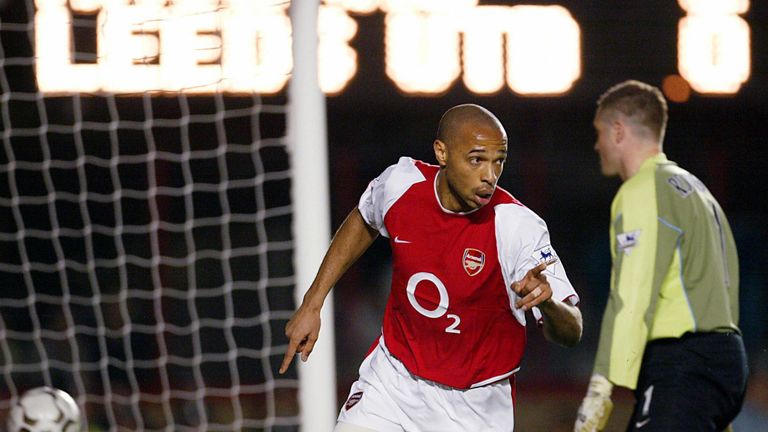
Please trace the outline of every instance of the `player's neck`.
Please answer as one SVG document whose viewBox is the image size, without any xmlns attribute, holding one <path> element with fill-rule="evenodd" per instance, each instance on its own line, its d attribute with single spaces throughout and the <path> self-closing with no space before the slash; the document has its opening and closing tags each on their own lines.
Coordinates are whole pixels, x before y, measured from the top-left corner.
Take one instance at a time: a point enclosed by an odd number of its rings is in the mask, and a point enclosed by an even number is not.
<svg viewBox="0 0 768 432">
<path fill-rule="evenodd" d="M 452 189 L 441 167 L 436 176 L 435 183 L 435 194 L 439 204 L 442 208 L 444 210 L 451 213 L 457 213 L 461 214 L 473 211 L 474 209 L 463 204 L 457 193 Z"/>
<path fill-rule="evenodd" d="M 633 177 L 647 160 L 656 156 L 661 152 L 661 145 L 650 143 L 643 143 L 632 147 L 632 151 L 625 153 L 620 174 L 622 181 L 626 181 Z"/>
</svg>

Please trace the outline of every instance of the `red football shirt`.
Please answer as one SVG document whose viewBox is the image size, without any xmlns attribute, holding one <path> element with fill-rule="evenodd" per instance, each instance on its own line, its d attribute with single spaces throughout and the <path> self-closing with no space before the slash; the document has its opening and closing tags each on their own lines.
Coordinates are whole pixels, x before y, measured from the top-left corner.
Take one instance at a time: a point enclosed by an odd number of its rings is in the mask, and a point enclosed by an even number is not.
<svg viewBox="0 0 768 432">
<path fill-rule="evenodd" d="M 436 177 L 439 167 L 402 157 L 397 164 L 390 167 L 370 183 L 360 200 L 359 209 L 367 223 L 389 238 L 393 253 L 393 270 L 391 290 L 384 316 L 383 337 L 388 350 L 416 376 L 456 388 L 476 387 L 508 377 L 518 369 L 526 341 L 524 312 L 513 306 L 519 297 L 509 287 L 538 263 L 556 256 L 544 222 L 503 189 L 497 188 L 488 205 L 467 213 L 454 213 L 443 208 L 436 195 Z M 577 304 L 578 298 L 559 261 L 545 270 L 555 298 Z M 541 318 L 538 308 L 534 308 L 535 317 Z"/>
</svg>

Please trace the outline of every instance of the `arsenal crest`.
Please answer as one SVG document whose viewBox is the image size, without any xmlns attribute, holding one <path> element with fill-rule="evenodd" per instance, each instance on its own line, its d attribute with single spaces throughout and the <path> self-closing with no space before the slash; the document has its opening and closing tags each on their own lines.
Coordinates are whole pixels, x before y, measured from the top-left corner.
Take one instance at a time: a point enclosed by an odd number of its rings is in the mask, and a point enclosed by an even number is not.
<svg viewBox="0 0 768 432">
<path fill-rule="evenodd" d="M 471 248 L 466 248 L 463 254 L 462 263 L 465 270 L 469 276 L 475 276 L 483 269 L 485 260 L 485 256 L 483 252 L 477 249 Z"/>
</svg>

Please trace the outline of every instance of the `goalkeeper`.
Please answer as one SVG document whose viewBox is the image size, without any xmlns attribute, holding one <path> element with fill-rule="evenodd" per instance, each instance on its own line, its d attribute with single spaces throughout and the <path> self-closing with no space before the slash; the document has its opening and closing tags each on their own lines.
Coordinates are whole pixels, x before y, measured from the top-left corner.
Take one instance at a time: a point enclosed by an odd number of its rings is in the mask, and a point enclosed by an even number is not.
<svg viewBox="0 0 768 432">
<path fill-rule="evenodd" d="M 658 88 L 635 81 L 627 81 L 612 87 L 598 101 L 594 123 L 597 133 L 595 148 L 599 155 L 602 173 L 606 176 L 619 176 L 623 183 L 613 201 L 611 212 L 610 238 L 613 263 L 610 294 L 604 314 L 594 369 L 587 394 L 579 409 L 574 431 L 582 432 L 603 430 L 611 411 L 610 395 L 614 385 L 634 389 L 636 403 L 627 431 L 724 431 L 741 409 L 746 387 L 747 360 L 738 325 L 739 279 L 736 247 L 725 214 L 713 196 L 698 179 L 666 158 L 662 146 L 667 120 L 667 104 Z"/>
</svg>

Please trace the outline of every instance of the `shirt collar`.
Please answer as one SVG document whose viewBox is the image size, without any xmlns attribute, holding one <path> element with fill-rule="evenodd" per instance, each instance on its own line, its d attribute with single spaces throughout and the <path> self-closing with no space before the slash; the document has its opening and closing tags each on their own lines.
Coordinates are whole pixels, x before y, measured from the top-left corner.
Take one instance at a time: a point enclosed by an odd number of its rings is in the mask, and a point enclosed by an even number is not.
<svg viewBox="0 0 768 432">
<path fill-rule="evenodd" d="M 652 168 L 658 164 L 668 162 L 666 154 L 661 152 L 645 160 L 641 165 L 639 171 L 644 171 Z"/>
</svg>

